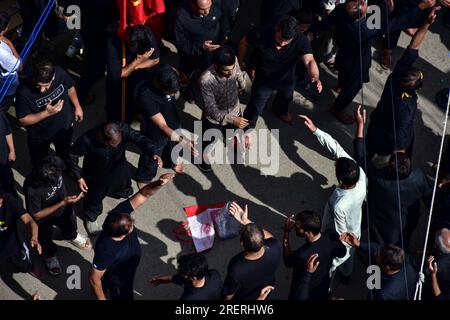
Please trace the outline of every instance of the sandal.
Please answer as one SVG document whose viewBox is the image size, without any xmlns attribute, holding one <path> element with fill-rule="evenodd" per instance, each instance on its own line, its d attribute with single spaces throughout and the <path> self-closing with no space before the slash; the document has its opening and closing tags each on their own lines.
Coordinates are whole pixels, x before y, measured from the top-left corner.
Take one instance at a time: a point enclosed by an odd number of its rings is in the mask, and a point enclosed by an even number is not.
<svg viewBox="0 0 450 320">
<path fill-rule="evenodd" d="M 61 267 L 59 261 L 56 256 L 54 256 L 45 259 L 45 264 L 48 271 L 52 276 L 56 276 L 61 274 Z"/>
<path fill-rule="evenodd" d="M 88 250 L 92 249 L 92 244 L 89 238 L 86 236 L 79 233 L 77 233 L 77 237 L 73 240 L 70 240 L 70 243 L 76 247 L 83 250 Z"/>
</svg>

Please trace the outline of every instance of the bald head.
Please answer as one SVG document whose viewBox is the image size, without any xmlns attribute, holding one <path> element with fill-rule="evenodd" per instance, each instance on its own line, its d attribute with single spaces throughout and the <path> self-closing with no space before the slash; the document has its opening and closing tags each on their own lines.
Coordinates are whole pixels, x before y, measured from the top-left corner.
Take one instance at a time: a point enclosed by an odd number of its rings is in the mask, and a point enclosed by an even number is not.
<svg viewBox="0 0 450 320">
<path fill-rule="evenodd" d="M 442 228 L 444 229 L 441 229 L 436 232 L 435 241 L 436 246 L 441 253 L 444 254 L 450 254 L 450 230 L 446 228 Z"/>
<path fill-rule="evenodd" d="M 212 6 L 212 1 L 214 0 L 191 0 L 192 8 L 195 14 L 196 14 L 203 17 L 209 15 L 210 10 Z"/>
<path fill-rule="evenodd" d="M 107 145 L 112 147 L 116 147 L 121 143 L 122 139 L 122 134 L 121 130 L 116 123 L 107 123 L 101 128 L 100 132 L 103 143 Z"/>
</svg>

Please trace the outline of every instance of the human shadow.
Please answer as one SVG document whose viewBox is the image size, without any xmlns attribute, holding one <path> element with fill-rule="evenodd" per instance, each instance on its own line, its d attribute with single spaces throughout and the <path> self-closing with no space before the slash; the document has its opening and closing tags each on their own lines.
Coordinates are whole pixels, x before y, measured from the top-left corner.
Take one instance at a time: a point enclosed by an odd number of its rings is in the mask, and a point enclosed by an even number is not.
<svg viewBox="0 0 450 320">
<path fill-rule="evenodd" d="M 181 295 L 181 291 L 173 288 L 178 286 L 165 286 L 161 285 L 156 288 L 151 285 L 149 281 L 153 275 L 171 275 L 176 273 L 176 269 L 171 258 L 167 263 L 162 258 L 168 254 L 168 250 L 167 246 L 164 242 L 152 235 L 139 229 L 137 229 L 139 239 L 140 239 L 142 250 L 141 260 L 135 278 L 135 299 L 176 299 Z"/>
</svg>

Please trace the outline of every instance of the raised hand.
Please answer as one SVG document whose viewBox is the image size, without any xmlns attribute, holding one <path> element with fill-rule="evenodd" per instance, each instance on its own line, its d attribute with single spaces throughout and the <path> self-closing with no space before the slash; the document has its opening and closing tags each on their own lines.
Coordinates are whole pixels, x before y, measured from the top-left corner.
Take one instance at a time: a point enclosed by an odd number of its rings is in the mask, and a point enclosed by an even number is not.
<svg viewBox="0 0 450 320">
<path fill-rule="evenodd" d="M 304 115 L 299 115 L 299 118 L 304 121 L 305 126 L 313 133 L 317 130 L 317 128 L 313 122 L 310 118 Z"/>
<path fill-rule="evenodd" d="M 230 212 L 237 221 L 244 225 L 245 225 L 251 222 L 250 221 L 248 218 L 248 206 L 246 205 L 244 211 L 236 202 L 232 202 L 230 205 L 229 210 Z"/>
<path fill-rule="evenodd" d="M 159 179 L 160 183 L 161 181 L 161 186 L 165 185 L 166 184 L 174 178 L 175 174 L 176 173 L 167 173 L 162 175 L 161 175 Z"/>
</svg>

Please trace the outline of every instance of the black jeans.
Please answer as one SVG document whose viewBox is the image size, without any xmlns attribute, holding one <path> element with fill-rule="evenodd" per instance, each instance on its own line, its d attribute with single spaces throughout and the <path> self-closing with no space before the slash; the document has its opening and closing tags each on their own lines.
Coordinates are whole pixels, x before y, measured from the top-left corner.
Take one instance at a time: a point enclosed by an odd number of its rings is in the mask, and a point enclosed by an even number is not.
<svg viewBox="0 0 450 320">
<path fill-rule="evenodd" d="M 57 246 L 52 239 L 53 229 L 54 225 L 60 229 L 63 240 L 74 240 L 77 236 L 77 226 L 75 213 L 72 206 L 68 205 L 65 209 L 61 215 L 57 217 L 52 217 L 43 221 L 38 223 L 39 229 L 39 242 L 42 247 L 42 253 L 44 257 L 50 257 L 56 254 L 57 250 Z"/>
<path fill-rule="evenodd" d="M 94 176 L 86 175 L 85 180 L 89 188 L 89 191 L 86 195 L 83 203 L 84 215 L 87 220 L 93 222 L 97 220 L 98 216 L 102 214 L 103 209 L 103 205 L 102 203 L 104 198 L 109 195 L 116 196 L 117 193 L 128 189 L 131 187 L 131 176 L 126 162 L 125 162 L 107 176 Z"/>
<path fill-rule="evenodd" d="M 353 79 L 349 85 L 341 86 L 340 84 L 339 86 L 341 90 L 339 94 L 334 103 L 334 109 L 341 112 L 342 111 L 349 106 L 360 90 L 361 90 L 362 86 L 361 77 L 359 74 L 355 74 L 355 78 Z"/>
<path fill-rule="evenodd" d="M 10 164 L 9 163 L 3 164 L 0 163 L 0 183 L 1 183 L 3 187 L 5 192 L 12 194 L 14 197 L 18 198 L 18 195 L 15 186 L 15 182 L 13 172 Z"/>
<path fill-rule="evenodd" d="M 276 96 L 272 107 L 274 112 L 279 116 L 283 116 L 288 114 L 289 106 L 293 99 L 294 85 L 294 80 L 291 85 L 283 88 L 276 88 L 276 89 L 272 86 L 262 83 L 262 81 L 255 80 L 253 84 L 250 101 L 244 112 L 243 117 L 248 120 L 250 124 L 248 128 L 255 128 L 258 118 L 262 114 L 267 102 L 274 91 L 277 91 Z"/>
<path fill-rule="evenodd" d="M 55 147 L 56 155 L 60 157 L 63 160 L 67 167 L 69 167 L 70 159 L 70 152 L 72 140 L 73 128 L 67 129 L 62 129 L 58 131 L 59 132 L 49 139 L 40 139 L 28 136 L 28 145 L 31 162 L 33 167 L 37 166 L 42 159 L 46 157 L 49 153 L 50 144 L 53 143 Z"/>
</svg>

